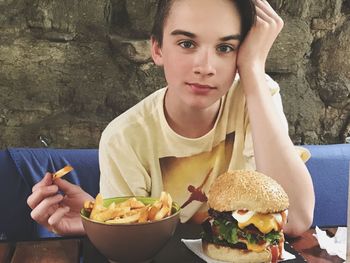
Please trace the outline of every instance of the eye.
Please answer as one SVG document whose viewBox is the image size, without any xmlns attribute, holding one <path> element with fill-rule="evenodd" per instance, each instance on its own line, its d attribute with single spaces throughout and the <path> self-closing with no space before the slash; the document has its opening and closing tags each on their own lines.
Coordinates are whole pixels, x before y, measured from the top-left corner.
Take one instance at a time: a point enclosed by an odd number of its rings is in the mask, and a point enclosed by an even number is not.
<svg viewBox="0 0 350 263">
<path fill-rule="evenodd" d="M 221 53 L 227 53 L 231 52 L 235 50 L 235 47 L 232 46 L 227 44 L 223 44 L 225 45 L 221 45 L 217 47 L 217 51 Z"/>
<path fill-rule="evenodd" d="M 184 40 L 184 41 L 179 42 L 179 44 L 182 48 L 186 49 L 190 49 L 195 47 L 194 43 L 193 42 L 188 40 Z"/>
</svg>

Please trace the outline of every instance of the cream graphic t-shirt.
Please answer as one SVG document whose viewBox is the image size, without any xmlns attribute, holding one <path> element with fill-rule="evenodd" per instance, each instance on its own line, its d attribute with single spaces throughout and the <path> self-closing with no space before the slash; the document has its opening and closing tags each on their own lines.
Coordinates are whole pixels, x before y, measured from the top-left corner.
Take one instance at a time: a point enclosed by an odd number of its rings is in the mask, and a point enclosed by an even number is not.
<svg viewBox="0 0 350 263">
<path fill-rule="evenodd" d="M 101 176 L 100 181 L 100 191 L 104 197 L 125 196 L 150 196 L 159 197 L 162 190 L 169 192 L 175 201 L 183 207 L 180 217 L 183 223 L 191 218 L 200 222 L 207 210 L 205 198 L 211 184 L 217 176 L 226 171 L 236 169 L 255 169 L 253 145 L 249 124 L 245 98 L 243 91 L 239 84 L 239 79 L 236 79 L 228 92 L 221 100 L 221 104 L 216 122 L 212 130 L 202 137 L 193 139 L 184 137 L 177 134 L 169 127 L 164 114 L 164 99 L 167 88 L 158 90 L 112 121 L 103 132 L 100 143 L 99 156 Z M 267 76 L 270 89 L 278 112 L 281 117 L 281 125 L 288 129 L 286 119 L 283 112 L 278 84 Z"/>
</svg>

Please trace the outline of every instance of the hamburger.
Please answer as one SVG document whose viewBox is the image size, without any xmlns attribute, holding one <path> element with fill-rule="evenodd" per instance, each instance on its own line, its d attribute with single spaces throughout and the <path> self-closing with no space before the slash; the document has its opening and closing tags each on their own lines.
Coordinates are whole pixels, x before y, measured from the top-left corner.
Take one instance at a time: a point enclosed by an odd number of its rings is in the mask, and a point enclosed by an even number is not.
<svg viewBox="0 0 350 263">
<path fill-rule="evenodd" d="M 280 185 L 273 179 L 261 173 L 255 171 L 237 170 L 238 171 L 227 172 L 221 175 L 214 181 L 209 190 L 208 199 L 209 210 L 208 211 L 209 217 L 203 224 L 202 243 L 203 251 L 211 258 L 228 262 L 276 262 L 281 256 L 284 243 L 283 227 L 286 223 L 287 219 L 287 211 L 289 204 L 288 196 Z"/>
</svg>

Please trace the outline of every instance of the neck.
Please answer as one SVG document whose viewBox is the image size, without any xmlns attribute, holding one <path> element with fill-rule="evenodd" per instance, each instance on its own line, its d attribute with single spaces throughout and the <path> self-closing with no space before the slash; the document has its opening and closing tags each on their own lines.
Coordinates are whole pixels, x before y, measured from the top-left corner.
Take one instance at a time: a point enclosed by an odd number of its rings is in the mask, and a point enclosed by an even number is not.
<svg viewBox="0 0 350 263">
<path fill-rule="evenodd" d="M 167 103 L 167 99 L 165 98 L 164 110 L 166 119 L 170 127 L 178 134 L 185 137 L 190 138 L 198 138 L 206 134 L 214 127 L 219 110 L 220 106 L 220 101 L 218 101 L 208 108 L 202 109 L 195 109 L 184 107 L 173 107 L 172 103 Z"/>
</svg>

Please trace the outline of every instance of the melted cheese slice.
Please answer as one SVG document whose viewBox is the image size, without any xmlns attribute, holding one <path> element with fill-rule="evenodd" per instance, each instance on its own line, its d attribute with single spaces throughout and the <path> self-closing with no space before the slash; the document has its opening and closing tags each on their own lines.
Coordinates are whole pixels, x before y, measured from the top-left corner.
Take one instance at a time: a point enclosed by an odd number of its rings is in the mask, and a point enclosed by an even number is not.
<svg viewBox="0 0 350 263">
<path fill-rule="evenodd" d="M 266 234 L 272 231 L 272 230 L 279 231 L 280 229 L 280 222 L 277 222 L 281 220 L 281 219 L 275 217 L 279 217 L 272 214 L 264 214 L 256 213 L 251 217 L 250 216 L 249 220 L 242 222 L 238 222 L 238 227 L 242 229 L 250 224 L 252 224 L 257 228 L 263 233 Z"/>
</svg>

